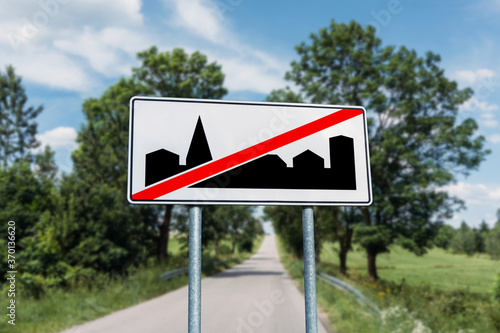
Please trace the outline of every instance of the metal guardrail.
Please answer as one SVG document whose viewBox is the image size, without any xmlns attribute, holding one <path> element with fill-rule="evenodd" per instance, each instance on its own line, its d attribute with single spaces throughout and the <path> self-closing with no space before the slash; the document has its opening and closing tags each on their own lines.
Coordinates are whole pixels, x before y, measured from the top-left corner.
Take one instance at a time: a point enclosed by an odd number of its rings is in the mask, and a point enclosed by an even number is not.
<svg viewBox="0 0 500 333">
<path fill-rule="evenodd" d="M 358 290 L 350 285 L 344 281 L 318 271 L 317 274 L 317 278 L 321 279 L 337 289 L 346 291 L 350 294 L 355 297 L 360 304 L 366 305 L 369 309 L 373 311 L 378 315 L 380 315 L 380 309 L 372 302 Z"/>
<path fill-rule="evenodd" d="M 170 271 L 169 271 L 160 275 L 160 279 L 163 280 L 167 280 L 177 276 L 180 275 L 188 273 L 189 269 L 189 267 L 183 267 Z M 231 261 L 235 261 L 238 259 L 234 258 L 230 258 L 225 260 L 220 261 L 216 261 L 214 262 L 214 266 L 216 266 L 224 264 Z"/>
<path fill-rule="evenodd" d="M 366 306 L 378 316 L 380 316 L 380 309 L 357 289 L 352 286 L 344 281 L 324 273 L 319 269 L 316 272 L 316 277 L 326 282 L 332 286 L 340 290 L 346 291 L 352 296 L 356 298 L 359 303 Z M 296 260 L 292 260 L 292 264 L 302 266 L 303 264 Z"/>
</svg>

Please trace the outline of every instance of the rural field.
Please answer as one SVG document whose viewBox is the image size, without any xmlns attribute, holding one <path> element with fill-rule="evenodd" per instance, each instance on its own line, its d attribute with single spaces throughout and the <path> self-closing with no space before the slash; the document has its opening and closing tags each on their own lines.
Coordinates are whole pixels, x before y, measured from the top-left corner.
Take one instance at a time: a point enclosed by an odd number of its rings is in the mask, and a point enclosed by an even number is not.
<svg viewBox="0 0 500 333">
<path fill-rule="evenodd" d="M 377 262 L 378 273 L 381 279 L 398 283 L 404 279 L 409 285 L 428 284 L 432 287 L 441 290 L 454 290 L 458 288 L 467 288 L 474 293 L 486 294 L 491 293 L 495 275 L 500 273 L 500 262 L 492 260 L 485 254 L 477 254 L 470 256 L 463 254 L 453 254 L 439 248 L 432 248 L 426 255 L 418 256 L 398 246 L 393 246 L 390 253 L 378 255 Z M 366 256 L 364 250 L 355 250 L 348 253 L 348 268 L 359 275 L 367 275 Z M 338 264 L 338 259 L 335 244 L 327 243 L 322 247 L 321 258 L 323 262 Z"/>
</svg>

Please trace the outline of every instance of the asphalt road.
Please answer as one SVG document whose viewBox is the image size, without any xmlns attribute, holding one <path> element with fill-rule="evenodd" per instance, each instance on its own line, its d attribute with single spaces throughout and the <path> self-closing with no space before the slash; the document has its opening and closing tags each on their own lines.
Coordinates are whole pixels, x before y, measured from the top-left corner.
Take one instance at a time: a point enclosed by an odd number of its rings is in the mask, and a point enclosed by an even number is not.
<svg viewBox="0 0 500 333">
<path fill-rule="evenodd" d="M 243 263 L 216 275 L 202 280 L 202 319 L 201 326 L 202 332 L 219 333 L 305 333 L 305 323 L 304 297 L 289 277 L 279 259 L 274 237 L 267 235 L 261 247 L 255 255 Z M 64 331 L 64 333 L 102 333 L 106 332 L 135 333 L 158 333 L 162 332 L 177 333 L 186 333 L 188 329 L 188 290 L 187 286 L 146 302 L 111 314 L 91 322 Z M 317 327 L 320 333 L 327 332 L 320 321 Z"/>
</svg>

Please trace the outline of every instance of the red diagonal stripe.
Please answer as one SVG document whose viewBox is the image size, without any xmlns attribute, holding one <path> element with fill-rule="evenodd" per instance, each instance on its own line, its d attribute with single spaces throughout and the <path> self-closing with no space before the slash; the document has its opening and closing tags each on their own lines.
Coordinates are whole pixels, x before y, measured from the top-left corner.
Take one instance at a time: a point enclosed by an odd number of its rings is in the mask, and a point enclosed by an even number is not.
<svg viewBox="0 0 500 333">
<path fill-rule="evenodd" d="M 289 131 L 245 149 L 222 158 L 189 170 L 181 174 L 145 189 L 132 195 L 132 200 L 153 200 L 167 194 L 184 187 L 191 185 L 242 164 L 284 146 L 325 129 L 355 117 L 362 114 L 362 110 L 358 109 L 343 109 Z"/>
</svg>

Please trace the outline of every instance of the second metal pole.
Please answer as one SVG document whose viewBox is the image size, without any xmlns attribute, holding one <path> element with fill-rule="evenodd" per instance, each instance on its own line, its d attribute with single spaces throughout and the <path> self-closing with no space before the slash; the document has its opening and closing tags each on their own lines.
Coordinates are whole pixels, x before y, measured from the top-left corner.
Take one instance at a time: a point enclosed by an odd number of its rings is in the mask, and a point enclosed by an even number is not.
<svg viewBox="0 0 500 333">
<path fill-rule="evenodd" d="M 189 301 L 188 324 L 188 333 L 201 333 L 201 263 L 202 259 L 201 252 L 201 248 L 202 210 L 200 206 L 191 206 L 189 209 Z"/>
<path fill-rule="evenodd" d="M 316 289 L 315 249 L 314 240 L 314 225 L 313 208 L 309 206 L 304 206 L 302 209 L 303 235 L 304 268 L 304 282 L 305 304 L 306 326 L 306 333 L 318 333 L 317 320 Z"/>
</svg>

